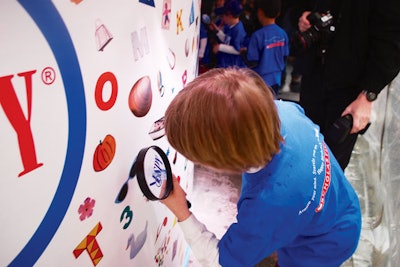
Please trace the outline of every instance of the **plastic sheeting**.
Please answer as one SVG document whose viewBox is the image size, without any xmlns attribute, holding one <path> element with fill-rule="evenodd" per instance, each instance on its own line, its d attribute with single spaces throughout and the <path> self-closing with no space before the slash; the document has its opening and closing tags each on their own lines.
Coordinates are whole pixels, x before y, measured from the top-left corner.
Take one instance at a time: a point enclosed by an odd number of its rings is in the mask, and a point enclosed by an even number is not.
<svg viewBox="0 0 400 267">
<path fill-rule="evenodd" d="M 373 105 L 372 124 L 366 134 L 359 136 L 349 165 L 346 169 L 346 175 L 358 193 L 363 215 L 363 223 L 360 242 L 355 254 L 341 267 L 396 267 L 400 266 L 400 166 L 400 143 L 399 139 L 400 127 L 400 74 L 394 81 L 381 92 L 377 100 Z"/>
</svg>

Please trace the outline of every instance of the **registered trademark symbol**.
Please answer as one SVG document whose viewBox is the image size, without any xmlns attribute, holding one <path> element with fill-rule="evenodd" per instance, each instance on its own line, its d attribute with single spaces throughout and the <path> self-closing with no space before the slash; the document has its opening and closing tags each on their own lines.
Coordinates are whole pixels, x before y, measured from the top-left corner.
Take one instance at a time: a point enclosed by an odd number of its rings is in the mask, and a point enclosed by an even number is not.
<svg viewBox="0 0 400 267">
<path fill-rule="evenodd" d="M 48 85 L 52 84 L 55 80 L 56 76 L 56 74 L 53 68 L 49 67 L 47 67 L 42 70 L 41 77 L 44 84 Z"/>
</svg>

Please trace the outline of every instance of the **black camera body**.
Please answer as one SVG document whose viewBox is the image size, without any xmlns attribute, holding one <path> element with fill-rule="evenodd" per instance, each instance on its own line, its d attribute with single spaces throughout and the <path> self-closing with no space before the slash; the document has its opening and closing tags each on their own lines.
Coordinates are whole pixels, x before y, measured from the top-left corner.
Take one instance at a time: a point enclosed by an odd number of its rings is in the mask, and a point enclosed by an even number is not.
<svg viewBox="0 0 400 267">
<path fill-rule="evenodd" d="M 330 126 L 326 134 L 326 140 L 330 142 L 335 144 L 339 144 L 343 142 L 345 138 L 349 135 L 353 125 L 353 120 L 352 116 L 348 114 L 335 120 Z"/>
<path fill-rule="evenodd" d="M 334 22 L 333 16 L 332 16 L 329 11 L 325 15 L 318 12 L 314 12 L 309 14 L 307 18 L 312 26 L 311 28 L 304 32 L 296 32 L 294 36 L 292 41 L 294 46 L 296 50 L 300 52 L 306 50 L 316 44 L 320 44 L 322 42 L 328 42 L 332 38 L 335 31 Z"/>
<path fill-rule="evenodd" d="M 337 119 L 331 124 L 326 133 L 326 137 L 327 141 L 333 144 L 339 144 L 343 142 L 347 137 L 349 135 L 351 130 L 353 126 L 353 119 L 352 115 L 348 114 L 344 116 Z M 368 129 L 371 124 L 370 122 L 369 122 L 364 129 L 363 129 L 357 133 L 363 135 Z"/>
</svg>

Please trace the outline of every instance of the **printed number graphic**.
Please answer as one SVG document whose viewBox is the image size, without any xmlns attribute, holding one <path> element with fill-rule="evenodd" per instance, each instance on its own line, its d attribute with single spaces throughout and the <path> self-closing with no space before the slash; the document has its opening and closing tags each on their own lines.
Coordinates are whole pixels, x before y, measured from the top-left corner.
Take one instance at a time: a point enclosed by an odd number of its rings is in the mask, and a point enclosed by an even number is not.
<svg viewBox="0 0 400 267">
<path fill-rule="evenodd" d="M 126 206 L 122 213 L 120 217 L 120 221 L 121 223 L 124 219 L 128 219 L 128 221 L 124 224 L 123 229 L 127 229 L 129 226 L 132 220 L 133 216 L 133 212 L 131 210 L 129 205 L 127 206 Z"/>
</svg>

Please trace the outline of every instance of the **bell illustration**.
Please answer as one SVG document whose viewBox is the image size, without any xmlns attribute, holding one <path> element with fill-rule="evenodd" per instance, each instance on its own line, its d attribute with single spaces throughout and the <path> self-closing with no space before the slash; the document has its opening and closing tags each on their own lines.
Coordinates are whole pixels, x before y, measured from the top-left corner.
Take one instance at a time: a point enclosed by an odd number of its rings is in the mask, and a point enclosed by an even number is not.
<svg viewBox="0 0 400 267">
<path fill-rule="evenodd" d="M 98 51 L 103 51 L 103 50 L 108 43 L 113 39 L 113 37 L 109 30 L 106 27 L 100 20 L 101 19 L 97 19 L 95 24 L 96 26 L 95 36 L 96 40 L 97 47 Z"/>
</svg>

